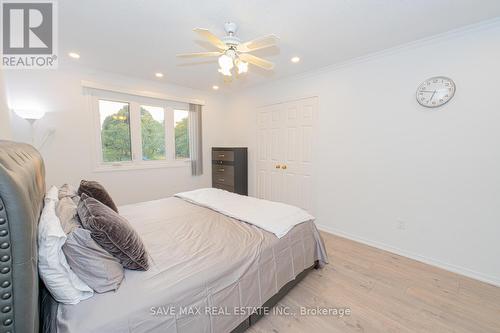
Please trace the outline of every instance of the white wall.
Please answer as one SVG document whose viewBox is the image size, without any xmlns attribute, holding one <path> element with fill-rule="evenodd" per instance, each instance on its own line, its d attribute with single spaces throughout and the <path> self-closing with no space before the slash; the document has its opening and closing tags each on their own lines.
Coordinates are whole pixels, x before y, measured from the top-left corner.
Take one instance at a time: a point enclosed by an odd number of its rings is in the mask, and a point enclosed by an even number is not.
<svg viewBox="0 0 500 333">
<path fill-rule="evenodd" d="M 0 140 L 11 139 L 11 135 L 10 116 L 10 111 L 8 107 L 5 92 L 5 88 L 3 75 L 3 71 L 0 71 Z"/>
<path fill-rule="evenodd" d="M 314 193 L 317 221 L 324 229 L 500 285 L 500 162 L 500 24 L 495 24 L 416 43 L 313 73 L 256 87 L 233 97 L 228 121 L 234 129 L 231 144 L 250 146 L 250 192 L 255 193 L 256 106 L 308 96 L 319 96 L 319 121 L 315 188 Z M 416 88 L 423 80 L 436 75 L 450 76 L 458 86 L 455 98 L 444 107 L 432 110 L 419 106 L 415 99 Z M 397 229 L 398 219 L 406 222 L 406 230 Z"/>
<path fill-rule="evenodd" d="M 211 185 L 210 148 L 215 145 L 222 144 L 222 134 L 218 127 L 218 120 L 224 118 L 223 98 L 216 94 L 206 93 L 173 85 L 148 81 L 135 80 L 110 74 L 93 72 L 72 68 L 48 71 L 12 71 L 6 74 L 6 82 L 9 105 L 13 109 L 24 109 L 37 108 L 47 111 L 46 115 L 36 123 L 35 136 L 38 142 L 48 129 L 55 128 L 55 135 L 40 149 L 46 163 L 47 185 L 60 185 L 66 182 L 77 185 L 81 179 L 91 179 L 100 181 L 104 184 L 118 204 L 123 204 L 149 200 L 169 196 L 177 192 Z M 191 176 L 191 166 L 140 170 L 129 170 L 110 172 L 95 172 L 91 160 L 95 150 L 92 144 L 93 127 L 92 116 L 82 93 L 81 80 L 87 80 L 124 88 L 157 92 L 180 97 L 202 99 L 206 103 L 203 113 L 204 175 L 197 177 Z M 14 130 L 14 140 L 30 142 L 30 127 L 25 120 L 13 115 L 12 123 Z"/>
</svg>

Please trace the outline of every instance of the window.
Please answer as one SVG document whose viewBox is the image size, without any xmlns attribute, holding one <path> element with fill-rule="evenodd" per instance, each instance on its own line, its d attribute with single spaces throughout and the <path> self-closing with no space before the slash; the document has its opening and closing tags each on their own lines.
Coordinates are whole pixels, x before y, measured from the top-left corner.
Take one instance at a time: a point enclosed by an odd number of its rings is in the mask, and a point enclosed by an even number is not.
<svg viewBox="0 0 500 333">
<path fill-rule="evenodd" d="M 132 157 L 131 147 L 130 126 L 130 120 L 129 103 L 101 100 L 99 100 L 99 108 L 101 131 L 100 129 L 101 140 L 102 158 L 104 162 L 110 162 L 131 161 Z"/>
<path fill-rule="evenodd" d="M 174 115 L 175 147 L 175 155 L 177 159 L 187 159 L 190 157 L 189 152 L 189 134 L 188 117 L 189 113 L 185 110 L 174 110 Z"/>
<path fill-rule="evenodd" d="M 142 152 L 142 158 L 144 161 L 161 160 L 166 160 L 165 137 L 165 110 L 161 107 L 147 106 L 141 105 L 140 109 L 141 117 Z"/>
<path fill-rule="evenodd" d="M 189 111 L 187 103 L 168 101 L 158 99 L 97 90 L 92 95 L 92 100 L 96 110 L 96 126 L 98 130 L 96 137 L 98 141 L 96 154 L 98 170 L 104 170 L 157 167 L 168 166 L 181 166 L 186 164 L 190 157 Z"/>
</svg>

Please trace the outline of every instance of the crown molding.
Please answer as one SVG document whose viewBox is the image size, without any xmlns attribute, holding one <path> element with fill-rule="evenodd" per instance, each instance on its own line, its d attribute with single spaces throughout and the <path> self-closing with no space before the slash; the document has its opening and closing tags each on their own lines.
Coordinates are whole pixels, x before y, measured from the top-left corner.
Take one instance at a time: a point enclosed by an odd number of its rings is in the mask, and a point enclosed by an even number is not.
<svg viewBox="0 0 500 333">
<path fill-rule="evenodd" d="M 420 48 L 434 44 L 447 41 L 451 39 L 463 37 L 469 34 L 493 29 L 500 28 L 500 17 L 465 26 L 442 33 L 419 39 L 379 51 L 371 53 L 339 62 L 316 69 L 275 79 L 261 83 L 250 85 L 234 91 L 235 95 L 245 90 L 257 89 L 284 81 L 304 79 L 333 72 L 360 64 L 372 61 L 411 50 Z"/>
</svg>

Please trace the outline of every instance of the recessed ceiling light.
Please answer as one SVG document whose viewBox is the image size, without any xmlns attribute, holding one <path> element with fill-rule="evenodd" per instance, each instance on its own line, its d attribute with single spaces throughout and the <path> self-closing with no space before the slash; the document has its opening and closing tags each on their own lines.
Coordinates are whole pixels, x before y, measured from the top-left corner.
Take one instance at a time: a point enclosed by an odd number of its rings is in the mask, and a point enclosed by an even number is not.
<svg viewBox="0 0 500 333">
<path fill-rule="evenodd" d="M 296 63 L 300 62 L 300 57 L 296 56 L 295 56 L 290 59 L 292 63 Z"/>
<path fill-rule="evenodd" d="M 214 90 L 219 90 L 219 86 L 215 85 L 213 85 L 212 88 Z"/>
<path fill-rule="evenodd" d="M 163 73 L 158 72 L 154 74 L 156 75 L 155 76 L 158 78 L 162 78 L 164 76 Z"/>
<path fill-rule="evenodd" d="M 75 59 L 79 59 L 80 57 L 81 56 L 77 53 L 74 52 L 70 52 L 69 51 L 68 56 Z"/>
</svg>

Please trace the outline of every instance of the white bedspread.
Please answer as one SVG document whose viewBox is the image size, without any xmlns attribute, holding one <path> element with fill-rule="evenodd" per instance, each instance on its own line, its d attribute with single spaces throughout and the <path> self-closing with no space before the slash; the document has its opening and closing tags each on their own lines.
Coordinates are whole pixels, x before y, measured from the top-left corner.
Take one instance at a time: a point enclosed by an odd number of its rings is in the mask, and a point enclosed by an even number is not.
<svg viewBox="0 0 500 333">
<path fill-rule="evenodd" d="M 204 188 L 192 191 L 177 193 L 175 196 L 200 206 L 206 207 L 232 218 L 252 224 L 262 229 L 273 233 L 279 238 L 284 236 L 296 225 L 305 222 L 314 220 L 315 218 L 302 209 L 297 207 L 285 204 L 232 193 L 224 190 L 213 188 Z"/>
</svg>

